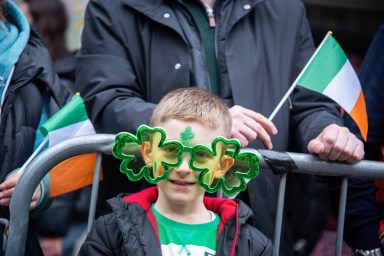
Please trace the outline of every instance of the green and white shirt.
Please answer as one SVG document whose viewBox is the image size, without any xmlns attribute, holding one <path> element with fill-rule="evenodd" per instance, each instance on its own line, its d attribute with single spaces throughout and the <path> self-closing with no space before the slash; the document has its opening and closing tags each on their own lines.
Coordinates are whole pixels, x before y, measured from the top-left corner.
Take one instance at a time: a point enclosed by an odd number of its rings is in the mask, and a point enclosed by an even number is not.
<svg viewBox="0 0 384 256">
<path fill-rule="evenodd" d="M 156 220 L 158 228 L 161 246 L 162 256 L 191 256 L 189 255 L 197 256 L 214 256 L 216 253 L 216 242 L 218 226 L 221 217 L 218 214 L 214 213 L 211 221 L 203 224 L 186 224 L 174 221 L 162 215 L 155 209 L 153 203 L 151 208 Z"/>
</svg>

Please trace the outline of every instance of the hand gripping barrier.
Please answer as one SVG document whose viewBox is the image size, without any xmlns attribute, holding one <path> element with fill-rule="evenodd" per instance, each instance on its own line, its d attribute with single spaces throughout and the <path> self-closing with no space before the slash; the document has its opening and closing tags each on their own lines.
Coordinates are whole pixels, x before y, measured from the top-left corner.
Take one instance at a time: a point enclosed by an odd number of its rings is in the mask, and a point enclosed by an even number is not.
<svg viewBox="0 0 384 256">
<path fill-rule="evenodd" d="M 112 148 L 114 143 L 115 135 L 109 134 L 97 134 L 93 135 L 81 136 L 64 141 L 49 148 L 36 157 L 30 164 L 20 178 L 14 191 L 10 206 L 9 236 L 7 242 L 5 256 L 24 255 L 27 231 L 29 219 L 29 205 L 35 189 L 43 177 L 57 164 L 71 157 L 82 154 L 98 152 L 95 170 L 99 170 L 101 153 L 111 155 Z M 343 177 L 341 190 L 335 255 L 341 255 L 345 208 L 348 182 L 348 177 L 357 177 L 369 179 L 384 179 L 384 163 L 373 161 L 361 161 L 352 165 L 343 163 L 323 161 L 312 155 L 286 152 L 280 152 L 265 150 L 258 150 L 246 148 L 241 150 L 244 152 L 252 152 L 257 154 L 260 159 L 260 168 L 269 168 L 276 174 L 280 174 L 280 178 L 279 195 L 277 205 L 277 213 L 275 225 L 274 248 L 277 256 L 279 253 L 282 218 L 285 193 L 285 181 L 287 172 L 296 172 L 329 176 L 339 176 Z M 94 182 L 92 190 L 91 203 L 88 226 L 88 232 L 94 220 L 94 210 L 96 202 L 97 188 L 98 182 Z M 132 147 L 132 149 L 128 149 L 129 153 L 140 156 L 139 147 Z M 98 177 L 99 171 L 95 172 L 94 181 L 99 181 Z"/>
</svg>

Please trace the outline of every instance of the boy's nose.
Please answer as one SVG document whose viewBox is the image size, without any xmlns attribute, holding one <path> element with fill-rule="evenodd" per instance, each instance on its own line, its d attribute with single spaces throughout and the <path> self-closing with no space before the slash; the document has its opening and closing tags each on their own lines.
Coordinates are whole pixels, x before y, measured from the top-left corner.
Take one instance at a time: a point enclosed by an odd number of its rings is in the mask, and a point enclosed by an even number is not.
<svg viewBox="0 0 384 256">
<path fill-rule="evenodd" d="M 184 153 L 183 153 L 182 157 L 182 161 L 180 165 L 177 169 L 178 172 L 180 173 L 184 173 L 186 174 L 191 172 L 191 170 L 189 164 L 190 158 L 190 154 Z"/>
</svg>

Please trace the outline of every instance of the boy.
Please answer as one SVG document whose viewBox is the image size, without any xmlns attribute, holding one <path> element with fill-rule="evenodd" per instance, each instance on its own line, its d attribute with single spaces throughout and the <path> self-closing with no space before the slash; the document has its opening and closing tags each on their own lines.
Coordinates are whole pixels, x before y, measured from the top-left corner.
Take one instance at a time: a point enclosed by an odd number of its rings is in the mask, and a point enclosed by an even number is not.
<svg viewBox="0 0 384 256">
<path fill-rule="evenodd" d="M 145 165 L 137 175 L 128 167 L 129 160 L 122 163 L 121 170 L 132 180 L 138 180 L 144 176 L 148 181 L 157 182 L 157 186 L 131 195 L 121 195 L 108 201 L 113 213 L 102 216 L 96 221 L 81 249 L 79 255 L 209 255 L 273 255 L 272 242 L 246 221 L 252 216 L 251 210 L 242 202 L 228 199 L 204 197 L 205 190 L 213 191 L 222 183 L 223 190 L 231 192 L 231 186 L 227 187 L 225 182 L 221 183 L 234 162 L 234 158 L 227 156 L 226 147 L 235 142 L 222 137 L 230 137 L 231 118 L 227 107 L 223 101 L 205 90 L 194 88 L 186 88 L 174 91 L 166 95 L 156 107 L 151 120 L 151 126 L 156 128 L 142 127 L 138 129 L 137 138 L 130 137 L 129 142 L 139 142 Z M 114 149 L 114 155 L 124 160 L 124 153 L 119 153 L 119 134 Z M 123 133 L 120 138 L 127 136 Z M 213 182 L 219 178 L 220 182 Z"/>
</svg>

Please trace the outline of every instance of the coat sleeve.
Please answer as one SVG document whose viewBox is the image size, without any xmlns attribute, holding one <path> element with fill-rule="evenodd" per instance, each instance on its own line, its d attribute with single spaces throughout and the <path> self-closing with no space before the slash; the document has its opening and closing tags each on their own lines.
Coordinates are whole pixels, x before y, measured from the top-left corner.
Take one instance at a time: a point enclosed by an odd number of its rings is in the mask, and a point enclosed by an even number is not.
<svg viewBox="0 0 384 256">
<path fill-rule="evenodd" d="M 98 132 L 109 133 L 116 133 L 122 131 L 135 131 L 139 125 L 148 123 L 153 111 L 155 104 L 146 102 L 145 81 L 137 75 L 142 73 L 146 65 L 138 53 L 143 46 L 137 40 L 136 32 L 124 30 L 124 25 L 119 23 L 120 19 L 116 19 L 112 16 L 120 15 L 123 7 L 119 5 L 119 1 L 107 1 L 98 0 L 89 2 L 85 16 L 85 22 L 82 37 L 82 46 L 77 56 L 76 85 L 83 96 L 90 117 Z M 125 15 L 135 15 L 127 12 Z"/>
<path fill-rule="evenodd" d="M 293 149 L 302 152 L 307 152 L 307 146 L 310 140 L 316 137 L 327 126 L 334 123 L 340 125 L 344 125 L 340 113 L 340 109 L 337 104 L 327 97 L 321 94 L 309 90 L 297 85 L 291 97 L 292 102 L 291 119 L 291 127 L 294 132 L 294 138 L 290 141 L 294 142 Z M 310 29 L 303 4 L 298 2 L 302 11 L 300 16 L 301 22 L 300 34 L 298 33 L 297 38 L 299 45 L 296 64 L 296 77 L 308 61 L 315 50 Z"/>
<path fill-rule="evenodd" d="M 117 255 L 124 255 L 124 253 L 120 250 L 122 242 L 122 237 L 116 221 L 112 216 L 112 214 L 108 214 L 100 217 L 96 220 L 92 228 L 82 246 L 79 252 L 78 256 L 83 256 L 90 255 L 88 256 Z"/>
</svg>

